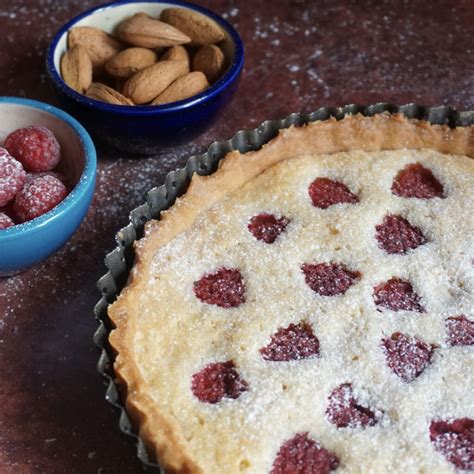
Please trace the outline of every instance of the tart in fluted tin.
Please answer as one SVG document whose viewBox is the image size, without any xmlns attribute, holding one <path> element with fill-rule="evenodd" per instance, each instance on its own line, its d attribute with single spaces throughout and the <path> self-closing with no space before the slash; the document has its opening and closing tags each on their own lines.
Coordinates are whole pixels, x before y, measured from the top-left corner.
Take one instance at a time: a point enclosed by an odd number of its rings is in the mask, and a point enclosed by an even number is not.
<svg viewBox="0 0 474 474">
<path fill-rule="evenodd" d="M 169 472 L 380 472 L 450 472 L 473 469 L 474 379 L 473 360 L 473 230 L 474 145 L 472 127 L 450 128 L 387 113 L 371 117 L 349 116 L 338 121 L 331 119 L 285 130 L 259 150 L 242 154 L 235 150 L 220 161 L 218 170 L 209 176 L 194 176 L 185 194 L 157 220 L 146 223 L 144 237 L 137 242 L 135 263 L 124 290 L 108 310 L 115 327 L 109 341 L 117 353 L 114 368 L 126 392 L 126 406 L 147 448 Z"/>
</svg>

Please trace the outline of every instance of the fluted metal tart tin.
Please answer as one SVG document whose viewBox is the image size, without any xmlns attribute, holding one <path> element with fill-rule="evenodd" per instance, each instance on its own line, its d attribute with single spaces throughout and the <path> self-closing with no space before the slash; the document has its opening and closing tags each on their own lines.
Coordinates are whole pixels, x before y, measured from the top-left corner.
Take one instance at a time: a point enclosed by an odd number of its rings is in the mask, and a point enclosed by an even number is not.
<svg viewBox="0 0 474 474">
<path fill-rule="evenodd" d="M 111 404 L 118 409 L 120 430 L 134 439 L 137 444 L 137 455 L 146 468 L 153 472 L 162 472 L 161 468 L 148 455 L 143 444 L 131 422 L 125 410 L 118 385 L 116 385 L 113 364 L 115 356 L 108 342 L 108 336 L 112 326 L 107 314 L 108 306 L 114 301 L 125 285 L 134 263 L 134 253 L 133 244 L 143 236 L 144 223 L 152 219 L 159 219 L 160 213 L 173 205 L 177 197 L 185 193 L 194 173 L 201 175 L 210 175 L 217 169 L 219 161 L 229 152 L 237 150 L 242 153 L 257 150 L 276 136 L 280 130 L 294 126 L 298 127 L 313 122 L 328 120 L 333 117 L 339 120 L 348 115 L 361 114 L 365 116 L 371 116 L 385 112 L 402 114 L 408 118 L 426 120 L 432 124 L 447 125 L 453 128 L 474 125 L 474 111 L 459 112 L 449 106 L 433 107 L 429 108 L 413 104 L 398 106 L 385 103 L 378 103 L 370 106 L 349 105 L 339 108 L 323 107 L 309 114 L 293 113 L 281 120 L 273 120 L 265 121 L 255 129 L 238 131 L 231 139 L 212 143 L 205 153 L 190 157 L 184 167 L 168 174 L 163 185 L 153 188 L 147 193 L 146 202 L 131 211 L 129 224 L 116 233 L 117 247 L 105 257 L 107 273 L 98 280 L 98 288 L 102 296 L 93 310 L 99 326 L 94 335 L 94 342 L 100 351 L 98 370 L 105 380 L 107 386 L 105 398 Z"/>
</svg>

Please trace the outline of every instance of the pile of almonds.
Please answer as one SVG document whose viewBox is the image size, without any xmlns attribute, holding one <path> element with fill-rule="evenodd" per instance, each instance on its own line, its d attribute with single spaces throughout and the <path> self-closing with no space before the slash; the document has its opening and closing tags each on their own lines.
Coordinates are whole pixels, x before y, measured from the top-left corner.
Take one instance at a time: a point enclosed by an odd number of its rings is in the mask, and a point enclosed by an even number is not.
<svg viewBox="0 0 474 474">
<path fill-rule="evenodd" d="M 93 99 L 113 104 L 124 105 L 159 105 L 186 99 L 205 90 L 222 75 L 225 67 L 225 58 L 221 49 L 217 44 L 225 39 L 224 32 L 218 24 L 207 16 L 189 9 L 177 8 L 170 8 L 162 11 L 158 20 L 141 11 L 119 23 L 115 37 L 98 28 L 87 26 L 72 27 L 68 35 L 68 48 L 61 60 L 61 73 L 64 80 L 72 89 Z"/>
</svg>

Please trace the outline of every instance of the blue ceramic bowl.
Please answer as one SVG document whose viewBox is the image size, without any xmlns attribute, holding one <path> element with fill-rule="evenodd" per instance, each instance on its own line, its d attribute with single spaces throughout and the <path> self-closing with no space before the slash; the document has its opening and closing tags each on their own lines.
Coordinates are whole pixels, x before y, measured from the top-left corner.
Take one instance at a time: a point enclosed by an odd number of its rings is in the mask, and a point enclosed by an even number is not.
<svg viewBox="0 0 474 474">
<path fill-rule="evenodd" d="M 10 97 L 0 97 L 0 145 L 11 131 L 30 125 L 45 126 L 53 132 L 61 146 L 61 160 L 56 170 L 64 176 L 72 189 L 66 198 L 52 210 L 30 221 L 0 231 L 0 277 L 19 272 L 45 259 L 62 246 L 72 235 L 81 223 L 87 212 L 94 192 L 96 169 L 96 152 L 90 137 L 83 127 L 73 118 L 61 110 L 44 103 L 26 99 Z"/>
<path fill-rule="evenodd" d="M 227 21 L 205 8 L 178 0 L 162 1 L 135 1 L 131 1 L 107 3 L 80 14 L 64 25 L 53 38 L 47 53 L 47 72 L 63 107 L 81 122 L 95 138 L 123 151 L 141 154 L 156 154 L 168 147 L 186 143 L 200 134 L 212 123 L 220 109 L 225 106 L 235 91 L 244 60 L 243 45 L 237 32 Z M 143 11 L 157 18 L 162 10 L 171 7 L 179 7 L 193 10 L 204 14 L 216 21 L 224 30 L 227 39 L 221 44 L 228 66 L 227 70 L 221 78 L 205 91 L 186 100 L 158 106 L 126 106 L 109 104 L 94 100 L 78 93 L 65 84 L 59 73 L 60 58 L 66 52 L 68 31 L 75 26 L 95 26 L 112 33 L 121 21 L 139 11 Z"/>
</svg>

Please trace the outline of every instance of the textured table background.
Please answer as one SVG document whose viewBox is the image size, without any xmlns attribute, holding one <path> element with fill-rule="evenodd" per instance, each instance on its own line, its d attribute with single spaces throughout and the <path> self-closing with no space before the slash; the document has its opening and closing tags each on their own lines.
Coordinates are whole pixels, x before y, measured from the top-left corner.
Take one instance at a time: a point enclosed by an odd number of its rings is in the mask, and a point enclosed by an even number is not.
<svg viewBox="0 0 474 474">
<path fill-rule="evenodd" d="M 71 241 L 53 257 L 23 274 L 0 281 L 0 473 L 125 473 L 142 471 L 132 442 L 118 431 L 116 414 L 104 399 L 104 386 L 95 368 L 98 353 L 90 341 L 96 326 L 91 310 L 99 297 L 94 283 L 104 273 L 103 256 L 114 247 L 114 232 L 128 223 L 128 211 L 142 202 L 147 189 L 162 183 L 167 172 L 183 165 L 189 155 L 202 151 L 213 139 L 226 139 L 242 128 L 253 128 L 265 119 L 280 118 L 294 111 L 309 112 L 323 105 L 336 106 L 352 103 L 368 104 L 383 100 L 399 104 L 414 102 L 426 105 L 449 104 L 461 110 L 474 109 L 474 3 L 470 0 L 436 1 L 287 1 L 201 0 L 202 4 L 225 16 L 240 32 L 246 47 L 246 64 L 238 93 L 217 124 L 193 143 L 157 156 L 139 160 L 129 159 L 124 154 L 98 147 L 99 164 L 95 199 L 86 219 Z M 44 56 L 49 40 L 64 21 L 99 2 L 91 0 L 0 0 L 0 94 L 29 97 L 56 104 L 44 72 Z"/>
</svg>

